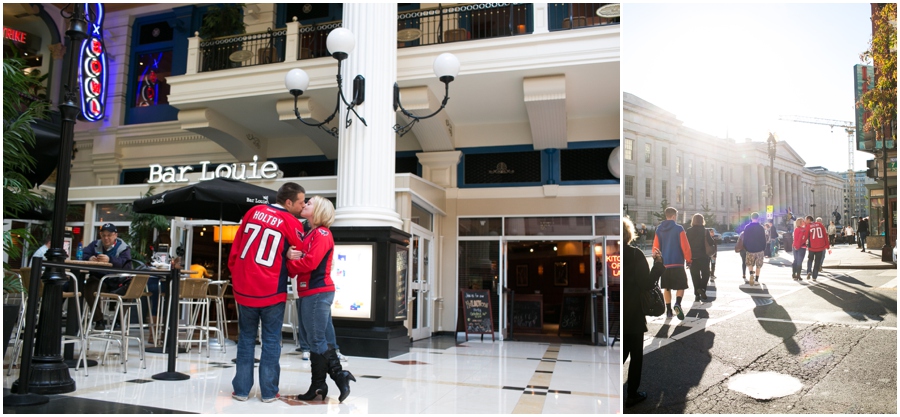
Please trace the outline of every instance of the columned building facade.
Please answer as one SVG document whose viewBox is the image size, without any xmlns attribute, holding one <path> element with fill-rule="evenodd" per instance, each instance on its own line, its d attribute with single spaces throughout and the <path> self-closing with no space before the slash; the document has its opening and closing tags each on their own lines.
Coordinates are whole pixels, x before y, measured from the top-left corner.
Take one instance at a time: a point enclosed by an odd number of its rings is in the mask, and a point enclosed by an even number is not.
<svg viewBox="0 0 900 417">
<path fill-rule="evenodd" d="M 833 211 L 843 212 L 843 180 L 840 175 L 820 167 L 805 168 L 805 162 L 787 141 L 778 141 L 773 171 L 768 155 L 766 139 L 738 141 L 730 138 L 720 138 L 684 126 L 677 116 L 630 93 L 624 93 L 623 108 L 623 202 L 629 214 L 636 223 L 655 227 L 661 220 L 653 213 L 662 214 L 663 202 L 679 210 L 678 222 L 689 222 L 694 212 L 709 215 L 706 223 L 718 226 L 720 232 L 732 230 L 752 212 L 765 213 L 767 204 L 774 206 L 774 215 L 779 225 L 785 225 L 790 211 L 795 217 L 808 214 L 823 218 L 826 223 L 831 220 Z M 767 198 L 766 191 L 770 178 L 774 178 L 772 199 Z"/>
</svg>

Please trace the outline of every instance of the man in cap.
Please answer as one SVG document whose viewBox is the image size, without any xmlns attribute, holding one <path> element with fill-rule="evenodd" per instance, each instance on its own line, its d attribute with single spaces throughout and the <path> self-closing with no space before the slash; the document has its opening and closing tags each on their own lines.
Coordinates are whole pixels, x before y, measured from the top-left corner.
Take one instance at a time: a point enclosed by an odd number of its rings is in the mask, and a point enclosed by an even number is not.
<svg viewBox="0 0 900 417">
<path fill-rule="evenodd" d="M 131 268 L 131 253 L 128 244 L 118 237 L 116 226 L 111 223 L 106 223 L 100 227 L 99 233 L 100 237 L 83 248 L 82 260 L 111 263 L 113 268 Z M 127 289 L 127 280 L 122 278 L 109 278 L 104 281 L 103 289 L 100 289 L 100 281 L 104 274 L 97 272 L 93 272 L 88 279 L 84 291 L 84 296 L 91 309 L 95 298 L 94 293 L 98 291 L 124 294 Z M 93 323 L 102 323 L 103 315 L 98 310 L 93 319 Z"/>
</svg>

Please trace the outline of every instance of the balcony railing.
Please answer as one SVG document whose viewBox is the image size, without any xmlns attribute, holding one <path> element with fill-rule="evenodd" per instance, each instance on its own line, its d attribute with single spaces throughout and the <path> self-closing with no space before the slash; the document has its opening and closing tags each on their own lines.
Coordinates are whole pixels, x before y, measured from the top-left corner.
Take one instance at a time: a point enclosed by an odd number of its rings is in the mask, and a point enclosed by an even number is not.
<svg viewBox="0 0 900 417">
<path fill-rule="evenodd" d="M 280 62 L 284 62 L 285 58 L 286 29 L 270 30 L 263 32 L 210 39 L 199 43 L 199 52 L 200 65 L 199 72 L 206 72 L 232 68 L 252 66 Z"/>
<path fill-rule="evenodd" d="M 532 3 L 484 3 L 404 11 L 397 16 L 397 48 L 421 46 L 482 39 L 525 35 L 536 32 Z M 188 63 L 187 74 L 271 63 L 309 59 L 330 56 L 326 46 L 326 39 L 331 30 L 342 26 L 342 21 L 334 21 L 302 26 L 296 21 L 288 23 L 286 28 L 273 31 L 219 38 L 203 41 L 196 37 L 190 39 L 189 49 L 199 49 L 199 61 Z M 597 10 L 608 3 L 549 3 L 547 7 L 548 22 L 540 22 L 539 32 L 566 30 L 595 26 L 618 25 L 619 18 L 599 17 Z"/>
</svg>

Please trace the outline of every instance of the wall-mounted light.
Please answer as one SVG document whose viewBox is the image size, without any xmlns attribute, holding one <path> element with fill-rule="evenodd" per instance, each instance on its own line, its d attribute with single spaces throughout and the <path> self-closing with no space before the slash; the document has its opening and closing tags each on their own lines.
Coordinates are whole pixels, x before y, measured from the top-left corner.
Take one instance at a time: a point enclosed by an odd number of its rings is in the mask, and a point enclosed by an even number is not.
<svg viewBox="0 0 900 417">
<path fill-rule="evenodd" d="M 544 271 L 543 265 L 539 265 L 537 269 L 539 275 L 543 275 Z"/>
<path fill-rule="evenodd" d="M 352 123 L 349 112 L 353 113 L 367 127 L 366 121 L 355 111 L 354 107 L 363 103 L 365 99 L 365 78 L 361 75 L 357 75 L 353 81 L 353 99 L 349 103 L 344 96 L 342 87 L 341 62 L 348 57 L 355 46 L 354 34 L 350 30 L 343 28 L 336 28 L 330 32 L 326 40 L 327 49 L 332 53 L 332 57 L 338 61 L 337 83 L 338 87 L 338 96 L 334 112 L 321 123 L 310 123 L 303 120 L 300 115 L 297 105 L 298 99 L 308 88 L 310 80 L 308 75 L 304 70 L 297 68 L 290 70 L 285 77 L 285 85 L 294 98 L 294 112 L 297 119 L 308 126 L 321 128 L 337 139 L 338 135 L 336 128 L 330 130 L 324 127 L 339 113 L 341 101 L 347 106 L 348 114 L 345 124 L 348 128 Z"/>
<path fill-rule="evenodd" d="M 586 270 L 585 263 L 581 262 L 580 264 L 579 262 L 579 273 L 584 274 Z"/>
<path fill-rule="evenodd" d="M 420 117 L 416 116 L 405 109 L 400 102 L 400 90 L 399 86 L 395 81 L 393 94 L 394 108 L 395 112 L 399 108 L 403 114 L 412 119 L 409 123 L 403 126 L 395 124 L 393 128 L 401 137 L 410 131 L 414 124 L 421 120 L 433 117 L 443 110 L 449 99 L 449 83 L 453 81 L 458 74 L 460 66 L 459 60 L 452 53 L 442 53 L 434 60 L 433 67 L 434 72 L 445 85 L 445 96 L 442 101 L 439 109 L 430 115 Z"/>
</svg>

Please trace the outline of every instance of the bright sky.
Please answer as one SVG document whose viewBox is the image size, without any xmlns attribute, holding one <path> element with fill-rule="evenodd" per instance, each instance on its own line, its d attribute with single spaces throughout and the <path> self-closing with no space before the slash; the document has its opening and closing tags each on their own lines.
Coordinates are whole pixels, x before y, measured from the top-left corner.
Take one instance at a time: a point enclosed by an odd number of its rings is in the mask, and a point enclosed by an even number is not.
<svg viewBox="0 0 900 417">
<path fill-rule="evenodd" d="M 853 66 L 861 63 L 859 55 L 867 49 L 871 35 L 870 4 L 765 4 L 743 5 L 721 4 L 642 4 L 624 3 L 622 7 L 622 89 L 673 114 L 687 126 L 715 136 L 765 141 L 770 130 L 782 141 L 786 141 L 805 161 L 807 166 L 823 166 L 833 171 L 847 171 L 847 134 L 842 128 L 779 120 L 779 115 L 794 115 L 855 122 Z M 855 152 L 855 170 L 864 170 L 870 154 Z"/>
</svg>

